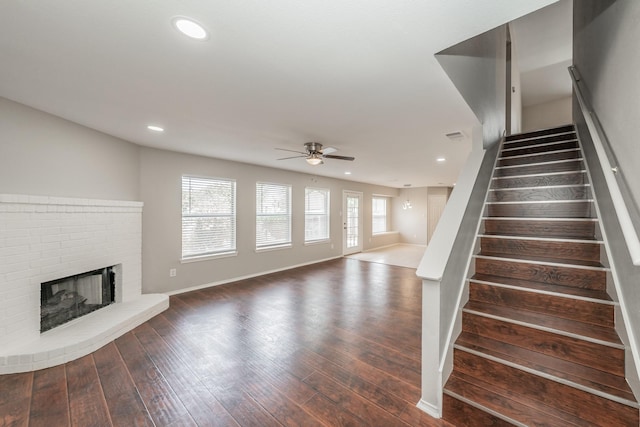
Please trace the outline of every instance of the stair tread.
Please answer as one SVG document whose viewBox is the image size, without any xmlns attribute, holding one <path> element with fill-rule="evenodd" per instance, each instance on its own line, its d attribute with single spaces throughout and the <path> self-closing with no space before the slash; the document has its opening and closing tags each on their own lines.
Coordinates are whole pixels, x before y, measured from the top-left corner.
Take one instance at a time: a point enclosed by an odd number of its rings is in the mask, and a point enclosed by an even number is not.
<svg viewBox="0 0 640 427">
<path fill-rule="evenodd" d="M 579 426 L 595 426 L 595 424 L 586 422 L 572 415 L 536 401 L 528 400 L 524 402 L 520 401 L 517 394 L 504 389 L 496 389 L 491 385 L 479 379 L 462 373 L 453 372 L 444 388 L 445 392 L 452 392 L 478 404 L 494 412 L 521 423 L 532 426 L 564 427 L 568 425 Z"/>
<path fill-rule="evenodd" d="M 559 264 L 563 266 L 570 267 L 574 266 L 579 267 L 590 267 L 602 269 L 606 268 L 598 261 L 589 261 L 568 259 L 548 257 L 538 257 L 519 255 L 508 253 L 497 253 L 482 251 L 477 256 L 492 258 L 511 259 L 518 261 L 527 261 L 531 263 L 548 263 Z"/>
<path fill-rule="evenodd" d="M 539 291 L 551 292 L 568 296 L 587 298 L 594 300 L 598 300 L 602 301 L 611 302 L 612 300 L 606 292 L 588 289 L 537 282 L 505 277 L 477 273 L 469 280 L 508 285 L 520 288 Z"/>
<path fill-rule="evenodd" d="M 464 306 L 463 310 L 476 312 L 484 314 L 514 321 L 535 327 L 549 329 L 571 335 L 576 339 L 597 340 L 602 343 L 621 348 L 622 344 L 614 328 L 593 325 L 571 320 L 520 309 L 513 309 L 508 307 L 478 302 L 470 301 Z"/>
<path fill-rule="evenodd" d="M 520 234 L 510 233 L 502 232 L 504 233 L 492 232 L 488 232 L 484 231 L 483 236 L 499 237 L 503 236 L 514 237 L 539 237 L 539 235 L 531 234 Z M 587 237 L 579 235 L 566 237 L 565 235 L 554 238 L 560 239 L 577 240 L 585 241 L 583 243 L 590 243 L 599 242 L 600 240 L 595 238 L 595 236 L 591 236 Z M 540 239 L 553 239 L 554 237 L 548 236 L 545 236 Z M 500 219 L 499 217 L 494 219 Z"/>
<path fill-rule="evenodd" d="M 619 376 L 554 357 L 467 332 L 463 332 L 456 342 L 456 346 L 461 346 L 514 364 L 528 368 L 555 378 L 571 382 L 579 385 L 593 393 L 599 393 L 625 400 L 633 404 L 638 404 L 624 377 Z"/>
</svg>

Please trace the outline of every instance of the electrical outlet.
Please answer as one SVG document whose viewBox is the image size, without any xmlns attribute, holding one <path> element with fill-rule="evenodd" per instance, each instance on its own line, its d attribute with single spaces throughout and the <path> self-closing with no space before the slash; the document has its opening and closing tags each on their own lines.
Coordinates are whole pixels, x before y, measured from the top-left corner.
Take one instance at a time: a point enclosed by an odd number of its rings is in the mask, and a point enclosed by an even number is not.
<svg viewBox="0 0 640 427">
<path fill-rule="evenodd" d="M 169 270 L 169 276 L 172 277 L 176 277 L 177 273 L 177 272 L 175 268 L 173 268 Z"/>
<path fill-rule="evenodd" d="M 335 249 L 334 248 L 334 244 L 331 244 L 331 250 Z"/>
</svg>

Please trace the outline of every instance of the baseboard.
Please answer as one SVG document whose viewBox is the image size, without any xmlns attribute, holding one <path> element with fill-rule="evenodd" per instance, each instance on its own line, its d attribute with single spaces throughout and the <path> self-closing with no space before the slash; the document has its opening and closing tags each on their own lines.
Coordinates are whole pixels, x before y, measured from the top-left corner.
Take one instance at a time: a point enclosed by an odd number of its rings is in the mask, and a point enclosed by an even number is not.
<svg viewBox="0 0 640 427">
<path fill-rule="evenodd" d="M 253 274 L 236 277 L 213 282 L 173 291 L 165 292 L 166 295 L 170 296 L 203 289 L 252 278 L 269 274 L 288 270 L 310 265 L 342 258 L 342 254 L 341 256 L 337 256 L 294 265 L 276 269 L 259 272 Z"/>
<path fill-rule="evenodd" d="M 417 404 L 416 407 L 426 413 L 432 417 L 439 419 L 442 417 L 440 416 L 442 416 L 438 407 L 428 402 L 421 399 Z"/>
</svg>

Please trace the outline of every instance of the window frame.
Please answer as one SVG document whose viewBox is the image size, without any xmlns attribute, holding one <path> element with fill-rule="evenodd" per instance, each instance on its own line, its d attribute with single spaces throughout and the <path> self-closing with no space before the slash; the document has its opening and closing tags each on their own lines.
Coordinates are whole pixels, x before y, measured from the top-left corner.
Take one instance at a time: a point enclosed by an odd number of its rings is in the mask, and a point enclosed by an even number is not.
<svg viewBox="0 0 640 427">
<path fill-rule="evenodd" d="M 389 232 L 389 197 L 384 196 L 372 195 L 372 207 L 371 211 L 372 217 L 372 235 L 377 235 L 387 233 Z M 380 200 L 384 202 L 384 214 L 377 213 L 376 208 L 376 200 Z M 376 218 L 380 219 L 381 216 L 384 220 L 384 230 L 376 230 L 375 226 L 377 222 L 376 223 Z"/>
<path fill-rule="evenodd" d="M 255 202 L 256 200 L 255 211 L 255 248 L 256 252 L 274 250 L 288 248 L 292 247 L 292 222 L 293 218 L 292 211 L 292 186 L 288 184 L 277 183 L 261 181 L 257 181 L 256 185 Z M 259 187 L 262 187 L 269 186 L 285 188 L 287 199 L 285 203 L 286 207 L 286 213 L 263 213 L 259 212 Z M 274 218 L 281 217 L 286 215 L 287 219 L 287 235 L 286 239 L 279 241 L 275 241 L 268 243 L 259 244 L 263 239 L 259 238 L 258 233 L 260 229 L 259 223 L 261 218 L 265 218 L 269 217 Z M 262 207 L 264 209 L 264 203 Z"/>
<path fill-rule="evenodd" d="M 330 223 L 330 194 L 331 196 L 330 189 L 326 188 L 312 187 L 305 187 L 305 201 L 304 212 L 305 216 L 304 241 L 305 245 L 324 243 L 330 241 L 331 234 Z M 308 193 L 312 191 L 323 193 L 325 198 L 324 211 L 320 213 L 313 213 L 308 210 Z M 315 217 L 320 217 L 326 230 L 326 235 L 321 237 L 313 238 L 308 238 L 307 231 L 308 233 L 308 228 L 309 220 L 312 215 Z"/>
<path fill-rule="evenodd" d="M 237 183 L 235 179 L 218 177 L 199 176 L 186 174 L 181 176 L 181 262 L 190 262 L 238 255 L 237 254 Z M 220 213 L 198 214 L 191 213 L 185 214 L 184 203 L 185 180 L 195 180 L 205 182 L 220 184 L 230 184 L 231 194 L 231 205 L 228 213 Z M 185 255 L 185 218 L 230 218 L 231 226 L 229 230 L 228 238 L 231 243 L 227 246 L 221 247 L 211 250 L 200 252 L 192 252 Z"/>
</svg>

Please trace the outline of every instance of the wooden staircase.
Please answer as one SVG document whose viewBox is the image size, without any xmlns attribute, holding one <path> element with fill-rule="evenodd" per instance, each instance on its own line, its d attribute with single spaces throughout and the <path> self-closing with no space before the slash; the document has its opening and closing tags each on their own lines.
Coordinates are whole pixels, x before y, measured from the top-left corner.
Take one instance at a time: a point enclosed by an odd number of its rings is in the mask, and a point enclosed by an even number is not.
<svg viewBox="0 0 640 427">
<path fill-rule="evenodd" d="M 598 229 L 596 214 L 581 151 L 573 125 L 558 128 L 507 137 L 501 150 L 485 206 L 485 215 L 478 239 L 480 250 L 475 256 L 475 273 L 469 280 L 469 300 L 462 312 L 462 332 L 454 345 L 454 370 L 444 388 L 443 418 L 457 426 L 639 426 L 638 404 L 625 379 L 625 350 L 614 328 L 614 310 L 616 305 L 606 292 L 607 273 L 605 252 L 602 242 L 597 239 Z"/>
</svg>

